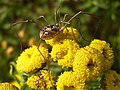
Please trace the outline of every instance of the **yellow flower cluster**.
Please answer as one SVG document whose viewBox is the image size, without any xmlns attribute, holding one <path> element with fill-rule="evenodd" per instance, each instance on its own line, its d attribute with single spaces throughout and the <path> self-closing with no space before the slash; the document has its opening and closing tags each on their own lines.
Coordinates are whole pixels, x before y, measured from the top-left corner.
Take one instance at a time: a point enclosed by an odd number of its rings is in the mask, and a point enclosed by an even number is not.
<svg viewBox="0 0 120 90">
<path fill-rule="evenodd" d="M 89 80 L 95 80 L 101 73 L 102 72 L 104 71 L 104 66 L 105 66 L 103 62 L 104 61 L 104 57 L 103 54 L 102 54 L 98 51 L 96 49 L 89 47 L 91 46 L 87 46 L 84 48 L 82 48 L 76 52 L 75 59 L 74 57 L 73 70 L 76 72 L 83 73 L 83 72 L 87 75 L 85 75 L 88 81 Z"/>
<path fill-rule="evenodd" d="M 88 90 L 85 84 L 85 79 L 84 77 L 83 79 L 84 75 L 80 75 L 81 77 L 80 76 L 79 78 L 79 74 L 75 72 L 69 71 L 70 72 L 65 72 L 61 75 L 59 77 L 57 84 L 57 90 Z"/>
<path fill-rule="evenodd" d="M 22 53 L 18 58 L 17 63 L 17 70 L 23 72 L 28 73 L 33 71 L 33 70 L 41 68 L 43 64 L 47 62 L 49 60 L 49 56 L 48 49 L 47 49 L 44 47 L 40 47 L 38 51 L 37 47 L 35 46 L 33 46 L 27 49 L 23 52 Z M 44 57 L 40 54 L 40 52 L 44 55 Z M 41 51 L 39 52 L 39 50 Z"/>
<path fill-rule="evenodd" d="M 21 72 L 27 73 L 27 74 L 32 76 L 27 79 L 27 85 L 34 89 L 46 90 L 50 90 L 55 84 L 55 80 L 54 82 L 53 78 L 52 74 L 47 71 L 46 71 L 43 69 L 37 73 L 33 72 L 34 70 L 42 68 L 42 65 L 46 65 L 46 62 L 48 65 L 50 59 L 50 55 L 51 53 L 51 57 L 55 60 L 53 61 L 58 61 L 58 64 L 62 65 L 64 67 L 72 67 L 73 65 L 74 55 L 79 48 L 79 44 L 75 41 L 78 40 L 80 36 L 78 31 L 75 29 L 71 27 L 68 27 L 61 31 L 57 36 L 52 39 L 48 40 L 45 40 L 48 45 L 49 43 L 52 47 L 52 50 L 50 54 L 49 55 L 48 49 L 47 49 L 44 47 L 40 47 L 38 51 L 38 48 L 35 46 L 33 46 L 29 48 L 22 52 L 20 56 L 18 57 L 17 64 L 17 70 Z"/>
<path fill-rule="evenodd" d="M 53 61 L 57 61 L 59 65 L 60 65 L 63 67 L 71 67 L 74 69 L 73 70 L 65 72 L 59 76 L 58 80 L 56 84 L 57 86 L 57 90 L 89 90 L 87 85 L 86 83 L 87 81 L 96 80 L 101 74 L 107 70 L 111 70 L 110 69 L 114 61 L 114 57 L 112 49 L 111 49 L 109 44 L 106 42 L 101 40 L 95 39 L 89 44 L 91 45 L 81 48 L 80 47 L 79 43 L 78 45 L 80 35 L 78 31 L 75 29 L 71 27 L 67 27 L 56 36 L 53 38 L 49 40 L 45 40 L 46 43 L 52 46 L 52 49 L 49 55 L 48 49 L 47 49 L 44 47 L 40 47 L 38 51 L 37 46 L 33 46 L 25 50 L 19 57 L 17 61 L 17 70 L 22 72 L 29 73 L 37 69 L 40 69 L 42 66 L 43 65 L 50 62 L 50 54 L 53 60 Z M 27 80 L 27 85 L 34 89 L 47 90 L 51 90 L 55 85 L 54 76 L 48 71 L 43 70 L 43 69 L 36 73 L 32 73 L 32 74 Z M 112 82 L 113 79 L 108 80 L 108 75 L 106 74 L 105 78 L 106 88 L 110 87 L 109 85 L 109 84 L 113 85 L 111 87 L 114 86 L 115 83 Z M 113 77 L 113 74 L 110 74 L 111 77 Z M 108 83 L 109 80 L 112 83 Z M 118 80 L 118 76 L 116 76 L 117 78 Z M 105 90 L 109 90 L 111 89 L 107 89 Z M 41 54 L 42 52 L 42 56 Z"/>
<path fill-rule="evenodd" d="M 27 81 L 27 85 L 34 89 L 40 90 L 38 89 L 43 90 L 51 90 L 51 87 L 52 89 L 55 84 L 54 77 L 50 72 L 49 72 L 45 70 L 40 70 L 38 73 L 34 74 L 30 77 L 29 77 Z"/>
<path fill-rule="evenodd" d="M 105 90 L 120 90 L 120 75 L 115 72 L 117 71 L 112 70 L 108 70 L 110 71 L 106 72 L 104 82 L 106 86 L 105 85 Z"/>
<path fill-rule="evenodd" d="M 109 44 L 104 41 L 102 41 L 97 39 L 96 39 L 92 41 L 90 45 L 82 48 L 77 48 L 76 52 L 74 52 L 74 56 L 73 59 L 74 59 L 72 63 L 73 63 L 72 68 L 73 66 L 73 71 L 69 72 L 66 72 L 60 75 L 58 80 L 57 83 L 57 90 L 88 90 L 88 88 L 86 84 L 86 80 L 87 81 L 91 80 L 89 81 L 95 80 L 105 71 L 110 69 L 113 63 L 113 59 L 114 57 L 113 52 L 109 45 Z M 57 43 L 55 46 L 57 46 L 55 49 L 54 50 L 54 45 L 53 47 L 51 54 L 53 55 L 50 56 L 54 57 L 54 56 L 58 58 L 53 58 L 58 60 L 59 58 L 62 59 L 63 59 L 66 54 L 67 56 L 68 51 L 65 51 L 65 49 L 61 49 L 59 50 L 57 54 L 58 54 L 58 56 L 55 54 L 52 54 L 53 50 L 55 52 L 56 49 L 56 53 L 57 52 L 57 48 L 60 48 L 60 44 L 59 46 L 56 45 L 58 45 Z M 60 52 L 61 50 L 61 53 L 58 53 Z M 62 67 L 64 64 L 62 65 L 61 63 Z M 75 42 L 74 44 L 76 44 Z M 81 81 L 82 79 L 82 83 Z M 59 61 L 58 62 L 59 64 Z"/>
<path fill-rule="evenodd" d="M 9 83 L 0 83 L 0 90 L 19 90 L 17 87 Z"/>
<path fill-rule="evenodd" d="M 74 56 L 75 52 L 79 49 L 79 43 L 78 45 L 75 41 L 68 39 L 66 39 L 62 41 L 52 47 L 51 56 L 52 57 L 54 61 L 58 61 L 58 64 L 63 66 L 63 67 L 67 66 L 65 67 L 72 67 L 73 66 Z"/>
<path fill-rule="evenodd" d="M 96 49 L 101 53 L 104 55 L 105 59 L 104 60 L 105 65 L 106 63 L 105 68 L 106 70 L 111 68 L 112 64 L 113 66 L 114 58 L 113 51 L 110 47 L 110 44 L 105 42 L 106 41 L 102 41 L 100 40 L 96 39 L 92 41 L 90 45 L 90 47 L 92 47 Z"/>
<path fill-rule="evenodd" d="M 78 31 L 78 30 L 75 29 L 71 27 L 66 27 L 68 28 L 63 29 L 63 31 L 62 31 L 55 37 L 49 40 L 45 40 L 47 44 L 51 45 L 52 46 L 60 42 L 61 41 L 65 40 L 63 39 L 69 39 L 73 40 L 77 41 L 75 40 L 79 41 L 80 35 Z"/>
</svg>

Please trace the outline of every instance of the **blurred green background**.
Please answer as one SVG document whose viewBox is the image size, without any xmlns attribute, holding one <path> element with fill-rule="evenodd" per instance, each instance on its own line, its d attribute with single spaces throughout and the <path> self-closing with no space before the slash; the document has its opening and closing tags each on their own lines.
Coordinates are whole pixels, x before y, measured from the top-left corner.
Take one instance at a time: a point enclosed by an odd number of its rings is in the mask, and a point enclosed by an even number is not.
<svg viewBox="0 0 120 90">
<path fill-rule="evenodd" d="M 83 14 L 85 15 L 82 14 L 78 16 L 79 20 L 78 19 L 74 19 L 72 23 L 71 21 L 71 26 L 76 28 L 77 30 L 78 28 L 78 22 L 80 22 L 80 33 L 81 31 L 83 37 L 88 40 L 91 40 L 95 38 L 101 39 L 106 41 L 109 42 L 114 51 L 115 58 L 115 62 L 112 68 L 113 69 L 120 73 L 120 1 L 118 0 L 0 0 L 0 82 L 4 82 L 13 80 L 9 73 L 10 67 L 10 62 L 13 61 L 17 60 L 18 55 L 21 53 L 21 49 L 23 50 L 28 47 L 32 45 L 37 43 L 39 39 L 39 31 L 42 29 L 33 24 L 34 23 L 29 23 L 16 25 L 13 27 L 11 27 L 11 24 L 15 22 L 24 20 L 29 19 L 35 19 L 41 15 L 45 16 L 49 23 L 50 24 L 54 24 L 55 20 L 54 17 L 56 16 L 54 15 L 56 8 L 57 10 L 60 6 L 60 12 L 61 18 L 59 16 L 58 19 L 59 19 L 63 18 L 64 14 L 66 14 L 66 13 L 70 15 L 67 19 L 69 18 L 76 13 L 81 10 L 95 15 L 100 19 L 96 20 L 96 19 L 90 16 Z M 81 46 L 83 46 L 87 44 L 89 44 L 89 42 L 87 42 L 81 38 L 80 37 Z M 46 25 L 43 19 L 36 21 L 41 25 Z M 22 48 L 20 44 L 22 44 Z"/>
</svg>

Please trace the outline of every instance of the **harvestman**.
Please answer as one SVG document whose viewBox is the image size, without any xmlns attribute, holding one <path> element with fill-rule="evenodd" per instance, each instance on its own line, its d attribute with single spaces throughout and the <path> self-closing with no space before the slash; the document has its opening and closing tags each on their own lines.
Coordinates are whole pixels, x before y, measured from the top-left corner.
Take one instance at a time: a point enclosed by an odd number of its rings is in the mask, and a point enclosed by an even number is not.
<svg viewBox="0 0 120 90">
<path fill-rule="evenodd" d="M 44 40 L 48 40 L 53 38 L 57 35 L 69 24 L 70 24 L 70 22 L 80 14 L 86 14 L 96 18 L 97 17 L 93 15 L 82 11 L 80 11 L 74 15 L 67 21 L 64 20 L 66 20 L 66 16 L 69 14 L 65 14 L 62 21 L 57 22 L 55 25 L 50 25 L 44 16 L 40 16 L 35 20 L 30 19 L 32 20 L 30 20 L 20 21 L 12 24 L 12 26 L 16 25 L 17 24 L 24 23 L 28 23 L 29 22 L 34 23 L 40 27 L 38 23 L 38 22 L 35 21 L 42 18 L 43 18 L 48 25 L 44 27 L 41 29 L 39 34 L 40 36 L 39 44 L 37 48 L 38 48 L 38 50 L 45 60 L 46 60 L 46 59 L 42 53 L 39 49 L 41 39 Z M 55 16 L 55 22 L 57 19 L 55 14 Z M 57 11 L 54 13 L 57 14 Z M 84 39 L 83 36 L 82 38 Z M 48 68 L 49 70 L 49 67 Z"/>
</svg>

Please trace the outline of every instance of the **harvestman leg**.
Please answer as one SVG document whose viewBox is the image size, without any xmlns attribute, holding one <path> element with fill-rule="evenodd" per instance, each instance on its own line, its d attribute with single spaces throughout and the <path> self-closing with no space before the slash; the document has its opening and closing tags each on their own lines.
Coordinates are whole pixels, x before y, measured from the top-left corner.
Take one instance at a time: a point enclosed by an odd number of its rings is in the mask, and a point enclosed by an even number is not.
<svg viewBox="0 0 120 90">
<path fill-rule="evenodd" d="M 72 16 L 67 22 L 68 23 L 64 22 L 67 23 L 62 27 L 60 31 L 65 28 L 68 24 L 70 24 L 71 21 L 79 15 L 81 14 L 85 14 L 89 15 L 97 20 L 98 18 L 98 20 L 100 19 L 96 16 L 92 14 L 86 12 L 80 11 L 79 12 Z M 81 37 L 86 41 L 87 41 L 89 40 L 86 40 L 82 35 L 80 31 L 80 33 Z M 79 21 L 78 30 L 80 30 L 80 23 Z M 72 29 L 72 31 L 73 31 L 73 30 Z M 89 41 L 89 42 L 90 42 L 91 41 Z"/>
<path fill-rule="evenodd" d="M 61 26 L 59 27 L 63 27 L 65 23 L 68 23 L 65 21 L 67 16 L 69 15 L 67 14 L 65 14 L 62 21 L 61 22 Z"/>
<path fill-rule="evenodd" d="M 37 20 L 43 18 L 46 23 L 49 24 L 49 23 L 45 17 L 43 16 L 39 16 L 37 19 Z"/>
<path fill-rule="evenodd" d="M 35 25 L 39 25 L 36 21 L 32 20 L 26 20 L 24 21 L 20 21 L 12 24 L 12 26 L 14 26 L 21 23 L 27 23 L 31 22 L 37 24 Z"/>
<path fill-rule="evenodd" d="M 33 20 L 24 20 L 26 21 L 21 21 L 14 23 L 11 25 L 13 29 L 13 25 L 14 26 L 21 23 L 27 23 L 31 22 L 37 24 L 39 24 Z M 16 35 L 18 38 L 20 42 L 20 46 L 21 48 L 20 52 L 22 52 L 22 46 L 21 39 L 19 37 L 17 32 L 15 30 Z"/>
<path fill-rule="evenodd" d="M 43 57 L 46 61 L 47 66 L 48 70 L 48 73 L 50 77 L 50 69 L 49 64 L 51 63 L 47 62 L 47 60 L 44 56 L 39 49 L 39 47 L 41 43 L 41 41 L 43 40 L 39 39 L 38 48 L 37 46 L 38 50 Z M 37 20 L 43 18 L 46 22 L 49 26 L 49 24 L 47 20 L 44 16 L 39 16 L 37 19 Z M 49 77 L 49 79 L 51 82 L 52 86 L 54 86 L 52 82 L 52 79 Z M 48 58 L 49 60 L 49 57 Z"/>
<path fill-rule="evenodd" d="M 80 22 L 78 22 L 78 28 L 80 35 L 82 38 L 84 40 L 88 42 L 90 42 L 90 40 L 86 40 L 82 34 L 80 30 Z"/>
<path fill-rule="evenodd" d="M 58 7 L 55 11 L 55 24 L 61 25 L 60 24 L 60 7 Z M 58 16 L 58 17 L 57 18 L 57 16 Z"/>
<path fill-rule="evenodd" d="M 47 66 L 48 70 L 48 73 L 50 77 L 50 67 L 49 66 L 50 64 L 44 56 L 39 49 L 39 47 L 41 43 L 41 39 L 40 39 L 38 44 L 38 48 L 37 46 L 38 50 L 43 57 L 46 61 Z M 49 76 L 49 80 L 51 81 L 52 86 L 54 86 L 52 82 L 52 80 Z M 48 58 L 49 60 L 49 57 Z"/>
</svg>

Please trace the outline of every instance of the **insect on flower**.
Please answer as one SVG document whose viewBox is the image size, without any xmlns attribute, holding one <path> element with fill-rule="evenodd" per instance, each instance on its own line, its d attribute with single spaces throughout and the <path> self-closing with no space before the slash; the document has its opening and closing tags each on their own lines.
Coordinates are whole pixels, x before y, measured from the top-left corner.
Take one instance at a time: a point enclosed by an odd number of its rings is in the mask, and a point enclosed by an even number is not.
<svg viewBox="0 0 120 90">
<path fill-rule="evenodd" d="M 57 14 L 59 14 L 61 13 L 57 13 L 60 11 L 56 10 L 55 15 L 55 20 L 56 24 L 50 25 L 52 24 L 49 24 L 47 20 L 44 16 L 40 16 L 35 20 L 30 19 L 32 20 L 30 20 L 20 21 L 12 24 L 12 26 L 16 25 L 17 24 L 24 23 L 28 23 L 29 22 L 34 23 L 39 26 L 39 24 L 36 20 L 41 19 L 41 18 L 45 20 L 44 21 L 48 24 L 42 28 L 41 29 L 39 35 L 40 35 L 40 39 L 38 47 L 39 48 L 41 40 L 41 39 L 44 40 L 48 40 L 53 38 L 58 35 L 61 31 L 63 31 L 64 28 L 66 28 L 66 26 L 70 24 L 72 20 L 74 20 L 78 15 L 82 14 L 86 14 L 92 16 L 94 18 L 95 18 L 97 17 L 92 14 L 86 12 L 80 11 L 74 15 L 67 21 L 66 20 L 66 16 L 68 16 L 68 14 L 65 14 L 62 20 L 63 21 L 59 21 L 61 20 L 57 18 Z M 83 36 L 81 34 L 81 37 L 85 40 Z M 43 57 L 44 57 L 40 51 L 39 51 Z M 73 32 L 73 37 L 74 35 L 74 34 Z M 75 39 L 77 41 L 75 37 L 74 36 Z M 59 16 L 60 19 L 60 15 Z M 22 45 L 21 46 L 22 48 Z"/>
<path fill-rule="evenodd" d="M 70 24 L 72 20 L 74 20 L 78 15 L 82 14 L 86 14 L 95 17 L 93 15 L 82 11 L 80 11 L 74 15 L 67 21 L 66 20 L 66 16 L 69 14 L 65 14 L 62 20 L 62 21 L 56 19 L 58 19 L 56 15 L 57 14 L 58 14 L 56 10 L 55 15 L 55 21 L 56 23 L 52 25 L 48 23 L 48 22 L 44 16 L 41 16 L 37 18 L 37 20 L 42 18 L 43 19 L 44 19 L 47 24 L 45 27 L 41 28 L 39 35 L 40 35 L 40 42 L 42 38 L 42 40 L 47 40 L 51 39 L 60 34 L 60 32 L 64 30 L 66 27 L 66 26 Z M 16 25 L 17 24 L 24 23 L 28 23 L 29 22 L 34 23 L 39 26 L 38 22 L 35 20 L 31 20 L 33 19 L 30 20 L 20 21 L 12 24 L 12 26 Z M 39 41 L 38 50 L 39 52 L 43 57 L 45 61 L 45 63 L 49 72 L 50 69 L 49 68 L 50 63 L 46 61 L 48 60 L 46 59 L 50 59 L 49 58 L 45 58 L 45 56 L 39 49 L 40 43 Z M 50 77 L 49 76 L 49 80 L 52 81 Z M 50 76 L 50 71 L 49 74 Z M 59 22 L 56 22 L 57 21 Z"/>
<path fill-rule="evenodd" d="M 59 21 L 59 23 L 57 23 L 54 25 L 49 25 L 45 26 L 41 31 L 40 29 L 40 38 L 44 40 L 50 39 L 55 37 L 55 36 L 59 34 L 59 32 L 61 32 L 69 23 L 70 25 L 70 22 L 80 14 L 86 14 L 96 18 L 95 16 L 89 13 L 83 12 L 84 11 L 80 11 L 74 15 L 67 21 L 65 21 L 66 17 L 68 14 L 65 14 L 62 21 Z M 44 18 L 43 16 L 44 20 L 47 20 Z M 55 15 L 55 17 L 56 17 L 56 16 Z M 55 20 L 56 20 L 56 19 L 55 18 Z"/>
<path fill-rule="evenodd" d="M 70 25 L 70 22 L 80 14 L 86 14 L 90 15 L 94 17 L 92 14 L 81 11 L 80 11 L 74 15 L 67 21 L 65 21 L 66 17 L 68 14 L 65 14 L 62 21 L 59 21 L 59 23 L 57 22 L 56 24 L 52 25 L 48 25 L 44 27 L 40 30 L 40 38 L 44 40 L 50 39 L 53 38 L 58 34 L 59 34 L 59 32 L 63 30 L 69 23 Z M 12 24 L 12 26 L 17 25 L 15 24 L 26 23 L 31 22 L 36 24 L 39 25 L 36 21 L 32 20 L 27 20 L 23 21 L 20 21 Z M 40 16 L 36 19 L 41 19 L 42 18 L 47 22 L 46 18 L 44 16 Z M 55 21 L 56 19 L 56 14 L 55 16 Z"/>
</svg>

